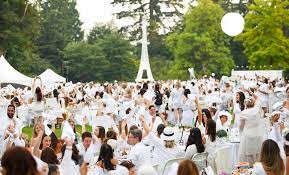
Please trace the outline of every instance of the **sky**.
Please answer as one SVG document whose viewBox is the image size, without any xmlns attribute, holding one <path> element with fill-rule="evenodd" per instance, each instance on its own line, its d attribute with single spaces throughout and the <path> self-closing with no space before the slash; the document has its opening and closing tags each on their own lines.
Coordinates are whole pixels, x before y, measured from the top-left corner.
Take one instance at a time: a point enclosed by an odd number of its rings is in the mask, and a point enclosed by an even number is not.
<svg viewBox="0 0 289 175">
<path fill-rule="evenodd" d="M 91 28 L 96 24 L 94 23 L 107 23 L 112 21 L 113 19 L 113 13 L 114 9 L 112 5 L 110 3 L 113 1 L 111 0 L 77 0 L 77 7 L 76 7 L 79 12 L 80 16 L 80 19 L 83 23 L 82 27 L 85 31 L 85 33 L 88 33 Z"/>
</svg>

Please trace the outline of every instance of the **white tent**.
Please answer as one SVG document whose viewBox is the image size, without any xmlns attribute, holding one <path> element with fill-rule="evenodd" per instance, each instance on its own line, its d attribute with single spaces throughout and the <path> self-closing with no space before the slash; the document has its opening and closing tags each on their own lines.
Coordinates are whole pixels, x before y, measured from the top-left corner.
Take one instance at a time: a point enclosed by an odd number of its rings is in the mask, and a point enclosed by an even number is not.
<svg viewBox="0 0 289 175">
<path fill-rule="evenodd" d="M 65 83 L 66 81 L 67 80 L 63 77 L 59 75 L 50 69 L 46 69 L 43 73 L 39 75 L 39 76 L 43 82 L 44 84 L 49 83 Z"/>
<path fill-rule="evenodd" d="M 0 68 L 1 72 L 0 77 L 0 84 L 3 83 L 10 83 L 23 85 L 27 86 L 31 86 L 32 80 L 31 78 L 24 75 L 19 72 L 10 65 L 4 57 L 5 56 L 1 56 L 0 59 Z"/>
</svg>

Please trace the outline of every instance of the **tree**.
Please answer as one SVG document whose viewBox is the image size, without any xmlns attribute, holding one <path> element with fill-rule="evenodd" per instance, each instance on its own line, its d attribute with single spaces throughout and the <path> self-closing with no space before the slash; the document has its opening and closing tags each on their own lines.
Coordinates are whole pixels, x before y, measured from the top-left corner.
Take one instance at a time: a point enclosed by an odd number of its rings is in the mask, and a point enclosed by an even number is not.
<svg viewBox="0 0 289 175">
<path fill-rule="evenodd" d="M 37 75 L 43 71 L 48 64 L 47 62 L 40 58 L 36 51 L 34 43 L 37 36 L 38 38 L 39 30 L 39 15 L 35 5 L 26 0 L 11 0 L 7 1 L 0 1 L 0 55 L 4 55 L 10 64 L 15 68 L 21 72 L 31 76 L 33 75 Z"/>
<path fill-rule="evenodd" d="M 228 37 L 223 33 L 220 26 L 220 22 L 224 12 L 218 4 L 214 4 L 211 0 L 200 0 L 197 7 L 192 8 L 184 17 L 184 27 L 183 31 L 172 33 L 167 39 L 167 43 L 170 49 L 173 53 L 175 57 L 173 66 L 169 72 L 173 77 L 183 79 L 188 78 L 188 68 L 193 67 L 198 75 L 216 73 L 218 76 L 223 75 L 228 75 L 230 71 L 234 66 L 229 47 Z"/>
<path fill-rule="evenodd" d="M 83 39 L 84 32 L 81 29 L 82 22 L 79 19 L 79 14 L 76 8 L 76 0 L 39 0 L 40 12 L 41 17 L 40 26 L 41 24 L 40 32 L 40 36 L 38 39 L 38 49 L 41 57 L 47 60 L 53 64 L 58 70 L 61 66 L 63 61 L 63 57 L 62 52 L 69 42 L 80 41 Z"/>
<path fill-rule="evenodd" d="M 289 3 L 288 1 L 278 0 L 270 0 L 266 1 L 260 0 L 255 0 L 253 4 L 249 6 L 250 12 L 246 15 L 245 20 L 245 30 L 242 34 L 237 37 L 237 40 L 242 42 L 245 49 L 245 54 L 248 56 L 250 67 L 259 67 L 267 64 L 267 68 L 272 66 L 273 69 L 280 69 L 289 70 L 289 38 L 285 34 L 284 29 L 289 26 L 289 8 L 288 10 Z"/>
<path fill-rule="evenodd" d="M 131 51 L 132 47 L 127 39 L 126 41 L 123 36 L 113 29 L 113 27 L 105 25 L 105 26 L 98 25 L 88 34 L 89 42 L 72 42 L 65 48 L 63 53 L 65 60 L 69 62 L 69 69 L 70 67 L 69 76 L 71 80 L 78 81 L 98 81 L 100 82 L 117 80 L 122 81 L 130 81 L 134 80 L 137 71 L 136 64 Z M 81 59 L 81 62 L 78 61 Z"/>
<path fill-rule="evenodd" d="M 161 26 L 163 28 L 169 28 L 165 23 L 169 22 L 175 22 L 182 13 L 180 12 L 183 7 L 183 0 L 148 0 L 144 1 L 138 0 L 113 0 L 112 4 L 116 6 L 121 5 L 123 10 L 117 13 L 116 14 L 118 19 L 125 19 L 128 21 L 132 21 L 132 23 L 122 27 L 120 31 L 125 33 L 129 32 L 133 40 L 139 39 L 141 35 L 141 23 L 143 15 L 147 15 L 149 22 L 149 30 L 148 28 L 149 36 L 150 41 L 150 36 L 153 32 L 157 33 Z"/>
<path fill-rule="evenodd" d="M 87 38 L 87 42 L 90 44 L 92 44 L 96 42 L 97 40 L 102 39 L 106 36 L 113 33 L 114 29 L 113 30 L 113 26 L 106 24 L 102 25 L 104 24 L 97 24 L 90 30 L 89 34 Z"/>
</svg>

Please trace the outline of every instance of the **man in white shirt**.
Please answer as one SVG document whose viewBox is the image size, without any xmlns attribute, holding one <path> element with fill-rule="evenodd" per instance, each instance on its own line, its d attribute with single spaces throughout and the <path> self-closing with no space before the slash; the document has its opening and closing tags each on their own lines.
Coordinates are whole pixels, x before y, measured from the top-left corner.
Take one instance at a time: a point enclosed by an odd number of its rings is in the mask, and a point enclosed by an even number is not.
<svg viewBox="0 0 289 175">
<path fill-rule="evenodd" d="M 97 151 L 95 145 L 92 144 L 92 134 L 89 132 L 84 132 L 82 135 L 82 143 L 77 144 L 76 146 L 79 152 L 79 154 L 81 157 L 82 155 L 85 162 L 90 163 L 93 159 L 94 155 L 96 152 Z"/>
<path fill-rule="evenodd" d="M 151 163 L 151 155 L 149 147 L 145 146 L 144 143 L 140 142 L 142 141 L 142 131 L 139 129 L 134 129 L 129 132 L 128 141 L 127 141 L 129 145 L 134 145 L 129 153 L 127 158 L 132 161 L 132 162 L 136 167 L 137 170 L 140 166 L 146 165 L 150 165 Z"/>
<path fill-rule="evenodd" d="M 21 125 L 20 121 L 15 118 L 14 119 L 15 110 L 15 106 L 13 105 L 8 105 L 7 110 L 7 117 L 2 117 L 0 118 L 1 122 L 1 129 L 2 127 L 5 131 L 12 122 L 15 128 L 15 132 L 19 134 L 21 131 L 20 132 L 21 126 Z"/>
<path fill-rule="evenodd" d="M 160 116 L 158 116 L 159 114 L 157 116 L 156 109 L 154 106 L 155 105 L 150 105 L 148 108 L 149 112 L 148 110 L 148 113 L 145 118 L 146 120 L 146 121 L 151 129 L 152 132 L 156 133 L 158 125 L 160 124 L 164 124 L 166 125 Z"/>
</svg>

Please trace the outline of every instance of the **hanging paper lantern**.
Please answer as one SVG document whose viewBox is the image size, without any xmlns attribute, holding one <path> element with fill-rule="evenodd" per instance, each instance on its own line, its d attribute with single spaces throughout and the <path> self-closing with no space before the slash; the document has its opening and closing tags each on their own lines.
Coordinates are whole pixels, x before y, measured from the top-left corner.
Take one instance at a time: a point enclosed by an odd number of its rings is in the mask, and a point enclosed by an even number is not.
<svg viewBox="0 0 289 175">
<path fill-rule="evenodd" d="M 230 36 L 235 36 L 239 34 L 243 31 L 244 27 L 244 22 L 245 24 L 244 18 L 238 13 L 231 12 L 224 15 L 221 21 L 221 27 L 224 33 L 225 33 Z"/>
</svg>

